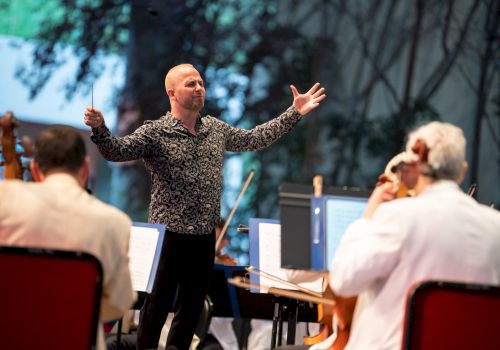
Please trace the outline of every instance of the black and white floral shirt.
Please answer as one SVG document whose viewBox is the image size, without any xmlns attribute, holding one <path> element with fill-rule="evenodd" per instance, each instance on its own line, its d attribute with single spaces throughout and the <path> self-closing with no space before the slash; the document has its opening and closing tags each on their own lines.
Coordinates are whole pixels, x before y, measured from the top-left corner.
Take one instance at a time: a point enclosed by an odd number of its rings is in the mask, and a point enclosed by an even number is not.
<svg viewBox="0 0 500 350">
<path fill-rule="evenodd" d="M 149 208 L 149 222 L 166 224 L 168 230 L 185 234 L 208 234 L 212 232 L 219 217 L 222 186 L 222 165 L 225 151 L 242 152 L 262 149 L 270 145 L 292 129 L 300 121 L 300 114 L 291 106 L 281 115 L 250 130 L 235 128 L 220 120 L 211 116 L 199 117 L 196 126 L 197 135 L 191 135 L 181 122 L 168 113 L 156 120 L 147 121 L 130 135 L 119 138 L 113 137 L 105 125 L 93 129 L 91 138 L 106 159 L 112 161 L 128 161 L 142 158 L 147 169 L 151 175 L 152 185 L 151 202 Z"/>
</svg>

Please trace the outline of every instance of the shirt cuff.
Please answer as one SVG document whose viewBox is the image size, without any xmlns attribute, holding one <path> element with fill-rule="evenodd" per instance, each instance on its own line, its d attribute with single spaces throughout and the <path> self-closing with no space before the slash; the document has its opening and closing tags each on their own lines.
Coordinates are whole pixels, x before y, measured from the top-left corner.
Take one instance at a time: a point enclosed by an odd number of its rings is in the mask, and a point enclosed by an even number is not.
<svg viewBox="0 0 500 350">
<path fill-rule="evenodd" d="M 110 136 L 110 132 L 104 122 L 103 124 L 96 128 L 92 128 L 92 132 L 91 139 L 93 142 L 98 142 Z"/>
<path fill-rule="evenodd" d="M 291 118 L 297 121 L 297 122 L 301 120 L 303 116 L 299 113 L 293 105 L 286 110 L 286 113 L 290 115 Z"/>
</svg>

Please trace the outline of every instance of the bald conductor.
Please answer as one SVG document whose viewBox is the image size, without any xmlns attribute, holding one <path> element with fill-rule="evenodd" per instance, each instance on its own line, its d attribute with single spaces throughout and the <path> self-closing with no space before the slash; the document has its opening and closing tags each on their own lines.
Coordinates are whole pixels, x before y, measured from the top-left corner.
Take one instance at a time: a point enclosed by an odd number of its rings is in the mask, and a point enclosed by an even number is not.
<svg viewBox="0 0 500 350">
<path fill-rule="evenodd" d="M 188 349 L 192 339 L 203 304 L 214 260 L 215 228 L 220 215 L 220 203 L 222 188 L 222 166 L 225 151 L 237 152 L 254 151 L 265 148 L 292 130 L 305 114 L 316 108 L 325 97 L 324 90 L 318 82 L 307 92 L 301 95 L 292 84 L 293 104 L 279 116 L 250 130 L 236 128 L 212 116 L 199 114 L 205 103 L 205 84 L 198 70 L 191 64 L 181 64 L 170 69 L 165 78 L 165 88 L 170 102 L 171 110 L 156 120 L 148 120 L 131 134 L 121 138 L 113 137 L 106 126 L 101 111 L 87 107 L 84 116 L 84 123 L 92 128 L 92 140 L 106 159 L 112 161 L 126 161 L 142 159 L 152 178 L 151 202 L 149 208 L 149 222 L 166 224 L 167 232 L 152 293 L 147 298 L 141 313 L 138 335 L 138 349 L 156 349 L 162 328 L 169 310 L 173 307 L 174 317 L 167 341 L 167 346 L 174 346 L 178 349 Z"/>
</svg>

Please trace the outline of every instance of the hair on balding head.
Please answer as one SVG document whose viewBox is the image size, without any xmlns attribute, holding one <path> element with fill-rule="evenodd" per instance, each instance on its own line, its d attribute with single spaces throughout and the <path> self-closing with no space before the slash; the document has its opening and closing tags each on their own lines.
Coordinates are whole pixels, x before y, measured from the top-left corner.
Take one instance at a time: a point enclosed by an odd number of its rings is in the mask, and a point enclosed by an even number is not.
<svg viewBox="0 0 500 350">
<path fill-rule="evenodd" d="M 48 127 L 41 132 L 37 138 L 34 145 L 34 159 L 43 174 L 51 170 L 56 169 L 63 169 L 69 172 L 75 172 L 83 165 L 86 155 L 86 150 L 84 140 L 76 129 L 72 127 L 64 125 L 56 125 Z"/>
</svg>

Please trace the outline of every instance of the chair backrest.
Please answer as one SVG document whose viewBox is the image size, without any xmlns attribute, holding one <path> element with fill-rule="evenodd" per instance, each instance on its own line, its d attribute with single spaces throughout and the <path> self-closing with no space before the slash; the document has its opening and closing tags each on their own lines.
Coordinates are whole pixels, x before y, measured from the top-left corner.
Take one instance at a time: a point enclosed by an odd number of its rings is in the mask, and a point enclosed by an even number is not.
<svg viewBox="0 0 500 350">
<path fill-rule="evenodd" d="M 102 268 L 100 262 L 93 256 L 88 253 L 30 248 L 0 247 L 0 349 L 90 349 L 95 345 L 102 289 Z"/>
<path fill-rule="evenodd" d="M 415 285 L 409 292 L 406 309 L 403 339 L 403 350 L 465 349 L 500 349 L 500 288 L 495 286 L 452 282 L 434 281 L 427 281 Z"/>
</svg>

